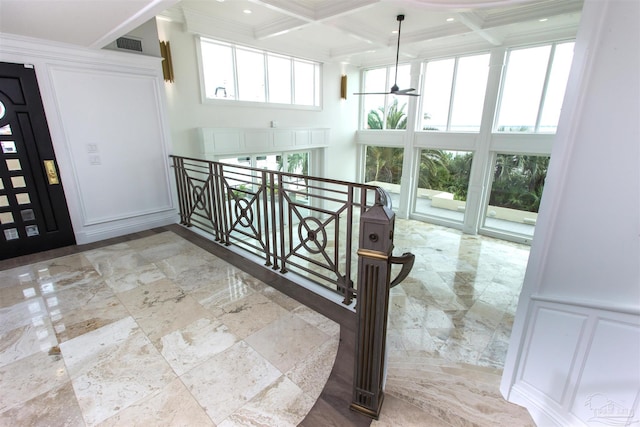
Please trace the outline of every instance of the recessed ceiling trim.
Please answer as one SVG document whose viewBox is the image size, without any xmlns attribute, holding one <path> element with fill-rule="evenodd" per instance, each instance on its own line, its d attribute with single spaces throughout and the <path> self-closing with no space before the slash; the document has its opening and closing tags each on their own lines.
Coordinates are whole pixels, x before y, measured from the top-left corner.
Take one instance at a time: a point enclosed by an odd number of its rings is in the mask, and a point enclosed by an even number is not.
<svg viewBox="0 0 640 427">
<path fill-rule="evenodd" d="M 571 13 L 581 12 L 583 5 L 583 0 L 567 0 L 560 2 L 549 2 L 542 7 L 540 4 L 524 5 L 515 9 L 495 12 L 488 12 L 485 20 L 485 28 L 489 27 L 493 27 L 511 24 L 515 22 L 520 22 L 533 20 Z"/>
<path fill-rule="evenodd" d="M 470 29 L 493 45 L 497 46 L 501 45 L 503 40 L 500 38 L 495 37 L 488 32 L 483 29 L 484 23 L 483 19 L 477 14 L 473 12 L 464 12 L 456 14 L 457 20 L 465 25 Z"/>
<path fill-rule="evenodd" d="M 259 40 L 272 37 L 301 28 L 308 25 L 307 21 L 289 17 L 285 17 L 277 21 L 274 21 L 254 29 L 254 37 Z"/>
<path fill-rule="evenodd" d="M 303 5 L 290 1 L 282 0 L 248 0 L 251 2 L 257 4 L 286 15 L 309 22 L 314 21 L 315 19 L 315 14 L 313 9 L 308 8 Z"/>
</svg>

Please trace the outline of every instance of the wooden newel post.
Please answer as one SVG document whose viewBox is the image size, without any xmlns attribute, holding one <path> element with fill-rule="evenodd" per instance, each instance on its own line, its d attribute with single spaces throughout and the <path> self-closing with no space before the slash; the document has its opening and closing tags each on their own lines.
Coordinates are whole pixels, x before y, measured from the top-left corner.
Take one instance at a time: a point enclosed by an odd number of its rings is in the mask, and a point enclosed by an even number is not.
<svg viewBox="0 0 640 427">
<path fill-rule="evenodd" d="M 357 316 L 356 354 L 352 402 L 350 408 L 378 420 L 384 396 L 383 389 L 385 377 L 385 350 L 390 283 L 391 265 L 395 216 L 391 208 L 377 203 L 363 214 L 360 219 L 360 237 L 358 255 L 358 275 L 356 312 Z"/>
</svg>

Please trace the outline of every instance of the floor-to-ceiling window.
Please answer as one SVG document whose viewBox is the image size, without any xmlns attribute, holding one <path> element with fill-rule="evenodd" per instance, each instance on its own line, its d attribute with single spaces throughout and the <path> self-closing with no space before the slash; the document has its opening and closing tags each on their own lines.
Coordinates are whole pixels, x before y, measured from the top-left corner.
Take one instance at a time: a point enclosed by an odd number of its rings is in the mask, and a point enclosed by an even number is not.
<svg viewBox="0 0 640 427">
<path fill-rule="evenodd" d="M 420 149 L 418 175 L 416 185 L 416 193 L 414 199 L 413 212 L 430 217 L 437 217 L 454 222 L 462 223 L 464 218 L 473 152 L 467 151 L 436 150 L 431 149 Z"/>
<path fill-rule="evenodd" d="M 573 42 L 562 41 L 532 46 L 503 47 L 484 52 L 420 61 L 400 66 L 398 74 L 403 83 L 400 87 L 419 87 L 420 98 L 385 95 L 363 95 L 361 128 L 357 140 L 362 146 L 361 177 L 364 182 L 377 182 L 393 194 L 394 209 L 410 217 L 453 226 L 469 232 L 476 232 L 528 243 L 533 235 L 548 163 L 572 59 Z M 362 71 L 364 92 L 386 92 L 392 83 L 393 67 L 381 67 Z"/>
</svg>

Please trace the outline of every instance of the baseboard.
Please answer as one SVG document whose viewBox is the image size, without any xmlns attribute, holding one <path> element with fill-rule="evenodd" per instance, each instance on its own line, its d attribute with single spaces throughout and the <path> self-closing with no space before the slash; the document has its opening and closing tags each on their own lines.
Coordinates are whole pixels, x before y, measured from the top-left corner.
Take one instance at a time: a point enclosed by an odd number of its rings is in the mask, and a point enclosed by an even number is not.
<svg viewBox="0 0 640 427">
<path fill-rule="evenodd" d="M 112 222 L 103 223 L 98 225 L 86 227 L 82 230 L 75 233 L 76 241 L 77 245 L 86 244 L 121 236 L 159 227 L 170 225 L 178 222 L 179 218 L 179 214 L 175 209 L 162 212 L 130 218 Z"/>
</svg>

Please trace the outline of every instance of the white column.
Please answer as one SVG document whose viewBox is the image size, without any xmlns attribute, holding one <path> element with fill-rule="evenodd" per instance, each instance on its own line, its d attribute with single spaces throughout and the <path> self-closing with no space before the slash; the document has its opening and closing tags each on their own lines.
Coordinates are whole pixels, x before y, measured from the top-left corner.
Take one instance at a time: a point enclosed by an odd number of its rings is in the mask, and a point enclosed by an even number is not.
<svg viewBox="0 0 640 427">
<path fill-rule="evenodd" d="M 492 133 L 499 93 L 500 81 L 504 64 L 505 48 L 497 48 L 492 50 L 491 55 L 483 111 L 479 133 L 477 137 L 470 176 L 463 229 L 466 234 L 477 234 L 483 215 L 483 211 L 489 196 L 487 190 L 491 184 L 492 174 L 492 154 L 490 150 Z"/>
</svg>

